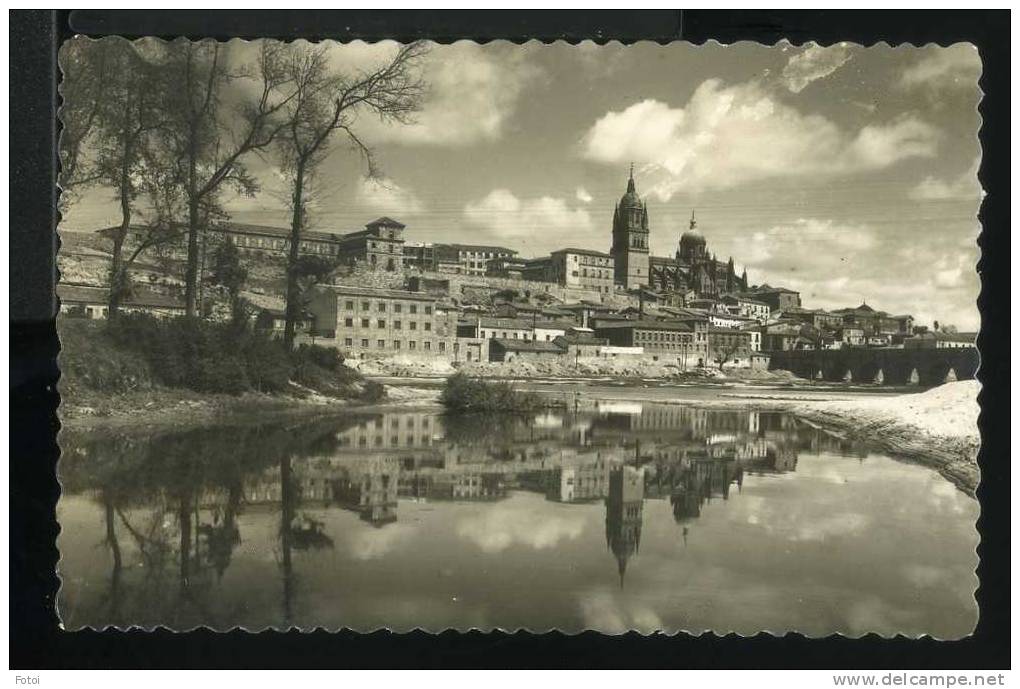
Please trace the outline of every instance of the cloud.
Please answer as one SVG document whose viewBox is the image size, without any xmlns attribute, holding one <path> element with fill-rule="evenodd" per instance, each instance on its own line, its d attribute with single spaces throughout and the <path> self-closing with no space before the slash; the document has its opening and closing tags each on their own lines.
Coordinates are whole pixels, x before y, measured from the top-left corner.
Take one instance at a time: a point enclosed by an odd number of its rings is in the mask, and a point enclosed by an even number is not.
<svg viewBox="0 0 1020 689">
<path fill-rule="evenodd" d="M 586 189 L 582 187 L 578 187 L 575 194 L 577 200 L 587 204 L 593 202 L 593 197 Z"/>
<path fill-rule="evenodd" d="M 524 546 L 537 550 L 544 550 L 556 547 L 561 541 L 577 539 L 585 529 L 585 516 L 578 511 L 564 510 L 551 514 L 538 510 L 520 511 L 505 505 L 490 506 L 470 518 L 460 522 L 456 529 L 459 536 L 473 543 L 485 553 L 499 553 L 513 546 Z"/>
<path fill-rule="evenodd" d="M 359 183 L 355 191 L 355 197 L 357 201 L 387 214 L 394 215 L 421 213 L 424 209 L 422 202 L 414 193 L 400 186 L 390 179 L 386 178 L 375 179 L 363 178 Z"/>
<path fill-rule="evenodd" d="M 924 87 L 938 91 L 952 89 L 973 88 L 981 74 L 981 62 L 977 49 L 970 44 L 958 43 L 945 48 L 938 47 L 928 48 L 925 55 L 904 70 L 900 76 L 899 85 L 904 88 L 909 89 Z"/>
<path fill-rule="evenodd" d="M 433 45 L 425 63 L 423 77 L 430 90 L 421 111 L 415 114 L 413 124 L 380 124 L 366 120 L 362 125 L 371 127 L 374 140 L 421 145 L 444 146 L 461 146 L 499 139 L 505 131 L 524 89 L 542 76 L 542 71 L 530 61 L 527 55 L 514 46 L 481 46 L 464 40 L 449 46 Z"/>
<path fill-rule="evenodd" d="M 921 201 L 965 200 L 974 201 L 980 199 L 984 193 L 977 178 L 977 164 L 958 177 L 949 180 L 928 176 L 908 192 L 908 197 L 914 200 Z"/>
<path fill-rule="evenodd" d="M 824 47 L 817 44 L 811 44 L 804 51 L 792 56 L 782 71 L 782 80 L 787 89 L 794 93 L 799 93 L 810 84 L 819 79 L 829 76 L 847 62 L 851 56 L 851 50 L 848 43 L 840 43 L 829 47 Z"/>
<path fill-rule="evenodd" d="M 479 201 L 467 203 L 464 209 L 464 216 L 468 223 L 485 229 L 488 234 L 504 242 L 527 240 L 546 249 L 556 246 L 567 246 L 573 241 L 589 240 L 594 227 L 591 216 L 587 210 L 582 208 L 572 208 L 564 199 L 547 196 L 530 199 L 520 199 L 507 189 L 495 189 Z"/>
<path fill-rule="evenodd" d="M 840 174 L 881 169 L 907 158 L 934 156 L 938 131 L 912 116 L 904 116 L 886 123 L 867 125 L 855 134 L 845 131 L 821 115 L 805 114 L 783 103 L 756 82 L 725 86 L 716 78 L 701 83 L 685 106 L 676 108 L 649 98 L 619 112 L 608 112 L 594 123 L 583 139 L 583 153 L 588 159 L 617 164 L 633 160 L 644 164 L 643 172 L 652 176 L 651 192 L 664 202 L 679 190 L 696 191 L 728 188 L 755 180 Z"/>
</svg>

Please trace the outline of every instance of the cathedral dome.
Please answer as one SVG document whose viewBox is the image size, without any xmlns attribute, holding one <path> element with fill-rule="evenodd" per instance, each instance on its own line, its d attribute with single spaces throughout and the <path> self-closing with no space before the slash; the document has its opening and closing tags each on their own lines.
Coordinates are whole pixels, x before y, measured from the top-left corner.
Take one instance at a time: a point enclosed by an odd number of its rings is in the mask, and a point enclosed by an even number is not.
<svg viewBox="0 0 1020 689">
<path fill-rule="evenodd" d="M 706 243 L 705 237 L 695 230 L 685 231 L 681 236 L 681 245 L 691 245 L 696 244 L 701 245 L 705 245 Z"/>
</svg>

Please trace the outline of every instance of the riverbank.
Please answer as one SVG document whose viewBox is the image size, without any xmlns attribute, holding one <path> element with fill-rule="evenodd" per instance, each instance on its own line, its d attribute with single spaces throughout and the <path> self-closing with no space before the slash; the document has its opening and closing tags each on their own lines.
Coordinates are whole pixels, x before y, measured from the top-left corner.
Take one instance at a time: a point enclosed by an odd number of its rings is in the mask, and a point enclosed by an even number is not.
<svg viewBox="0 0 1020 689">
<path fill-rule="evenodd" d="M 782 393 L 762 394 L 752 391 L 726 394 L 726 399 L 707 403 L 713 406 L 735 406 L 787 411 L 844 437 L 865 441 L 889 455 L 930 466 L 970 495 L 974 495 L 980 480 L 977 456 L 980 446 L 980 436 L 977 423 L 980 410 L 977 400 L 981 385 L 976 381 L 960 381 L 942 385 L 923 392 L 842 400 L 823 400 L 799 398 Z"/>
</svg>

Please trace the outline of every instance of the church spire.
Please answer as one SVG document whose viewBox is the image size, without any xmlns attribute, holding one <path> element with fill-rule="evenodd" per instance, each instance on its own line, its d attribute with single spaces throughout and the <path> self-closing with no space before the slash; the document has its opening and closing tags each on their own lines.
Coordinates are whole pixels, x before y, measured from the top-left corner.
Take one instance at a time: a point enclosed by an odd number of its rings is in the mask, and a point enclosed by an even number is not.
<svg viewBox="0 0 1020 689">
<path fill-rule="evenodd" d="M 696 229 L 697 223 L 695 217 L 695 211 L 693 207 L 689 224 L 689 229 L 693 231 Z"/>
<path fill-rule="evenodd" d="M 635 190 L 634 171 L 634 165 L 631 161 L 630 167 L 630 171 L 627 189 L 627 193 L 634 193 L 636 189 Z"/>
</svg>

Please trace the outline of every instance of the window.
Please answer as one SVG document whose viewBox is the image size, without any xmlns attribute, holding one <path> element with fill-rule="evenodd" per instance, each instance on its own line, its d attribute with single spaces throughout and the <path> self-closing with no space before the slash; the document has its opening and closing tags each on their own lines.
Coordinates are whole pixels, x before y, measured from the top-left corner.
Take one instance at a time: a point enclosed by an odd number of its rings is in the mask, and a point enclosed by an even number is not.
<svg viewBox="0 0 1020 689">
<path fill-rule="evenodd" d="M 513 339 L 519 339 L 519 333 L 515 332 L 513 334 Z"/>
<path fill-rule="evenodd" d="M 432 306 L 428 305 L 424 307 L 424 312 L 427 316 L 432 314 Z"/>
<path fill-rule="evenodd" d="M 438 348 L 440 352 L 445 352 L 446 348 L 446 342 L 442 341 L 438 343 Z"/>
<path fill-rule="evenodd" d="M 410 322 L 409 323 L 409 329 L 413 331 L 417 329 L 417 322 L 413 321 L 412 321 Z"/>
<path fill-rule="evenodd" d="M 345 327 L 353 327 L 353 318 L 348 317 L 344 319 L 344 323 Z"/>
<path fill-rule="evenodd" d="M 429 341 L 425 341 L 424 340 L 423 345 L 424 350 L 429 351 L 431 350 L 431 342 Z"/>
<path fill-rule="evenodd" d="M 361 318 L 361 327 L 365 328 L 369 328 L 370 323 L 369 319 L 365 318 Z"/>
<path fill-rule="evenodd" d="M 386 321 L 383 319 L 378 319 L 377 322 L 377 327 L 381 329 L 386 327 Z"/>
<path fill-rule="evenodd" d="M 366 311 L 370 309 L 370 303 L 366 301 L 361 302 L 361 310 Z"/>
<path fill-rule="evenodd" d="M 425 322 L 423 325 L 425 331 L 431 331 L 431 322 Z"/>
<path fill-rule="evenodd" d="M 397 330 L 400 330 L 402 326 L 402 322 L 400 320 L 397 320 L 393 321 L 393 328 Z"/>
<path fill-rule="evenodd" d="M 386 303 L 384 302 L 379 302 L 377 305 L 377 311 L 381 313 L 386 312 Z"/>
<path fill-rule="evenodd" d="M 384 349 L 385 347 L 385 340 L 381 339 L 377 340 L 377 348 L 380 349 Z"/>
<path fill-rule="evenodd" d="M 347 347 L 353 346 L 353 339 L 351 338 L 345 338 L 345 346 L 349 346 Z"/>
<path fill-rule="evenodd" d="M 402 311 L 402 305 L 398 303 L 393 305 L 393 309 L 395 313 L 401 313 Z"/>
<path fill-rule="evenodd" d="M 417 313 L 417 305 L 413 304 L 412 303 L 409 307 L 409 311 L 412 315 Z"/>
<path fill-rule="evenodd" d="M 361 342 L 361 347 L 366 348 L 368 348 L 369 344 L 369 343 L 368 339 L 362 339 Z"/>
<path fill-rule="evenodd" d="M 353 310 L 354 308 L 354 302 L 353 300 L 349 300 L 345 302 L 345 308 L 348 310 Z"/>
<path fill-rule="evenodd" d="M 411 351 L 416 349 L 416 341 L 412 340 L 411 339 L 408 343 L 408 347 Z"/>
<path fill-rule="evenodd" d="M 398 350 L 401 348 L 401 341 L 399 340 L 394 340 L 393 343 L 393 349 Z"/>
</svg>

